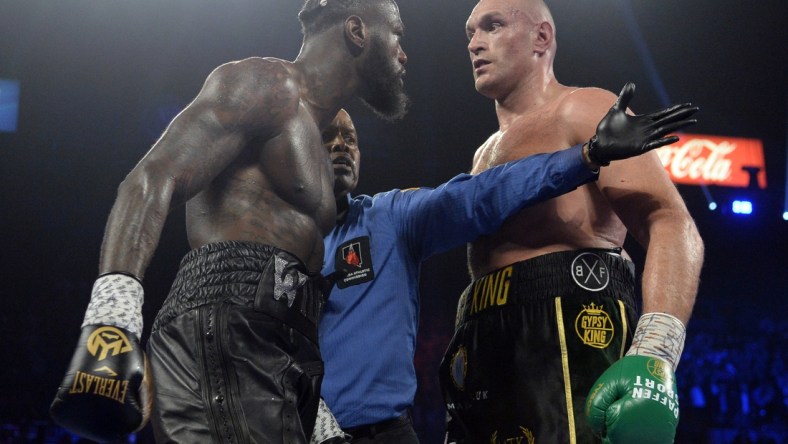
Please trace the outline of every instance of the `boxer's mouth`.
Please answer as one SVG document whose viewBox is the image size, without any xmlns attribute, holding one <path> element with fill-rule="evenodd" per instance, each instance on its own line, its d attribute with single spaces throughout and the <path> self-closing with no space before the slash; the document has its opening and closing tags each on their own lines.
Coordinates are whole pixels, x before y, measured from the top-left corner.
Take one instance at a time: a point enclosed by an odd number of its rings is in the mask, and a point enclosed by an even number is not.
<svg viewBox="0 0 788 444">
<path fill-rule="evenodd" d="M 352 167 L 354 163 L 352 159 L 351 158 L 347 156 L 341 155 L 342 156 L 335 157 L 332 161 L 333 165 L 338 165 L 343 166 Z"/>
<path fill-rule="evenodd" d="M 491 63 L 490 61 L 483 59 L 477 59 L 472 62 L 472 64 L 474 69 L 477 69 L 481 67 Z"/>
</svg>

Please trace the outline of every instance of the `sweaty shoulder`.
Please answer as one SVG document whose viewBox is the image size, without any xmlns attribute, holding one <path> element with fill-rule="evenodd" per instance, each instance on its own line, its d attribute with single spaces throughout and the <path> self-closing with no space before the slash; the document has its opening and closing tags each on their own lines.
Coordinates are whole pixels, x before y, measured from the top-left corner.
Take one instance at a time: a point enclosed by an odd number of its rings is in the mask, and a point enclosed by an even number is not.
<svg viewBox="0 0 788 444">
<path fill-rule="evenodd" d="M 237 61 L 225 63 L 216 68 L 208 77 L 201 93 L 202 97 L 214 102 L 219 110 L 225 110 L 233 117 L 234 123 L 240 126 L 250 126 L 262 129 L 274 129 L 280 127 L 297 113 L 300 95 L 299 77 L 291 62 L 272 58 L 253 57 Z"/>
</svg>

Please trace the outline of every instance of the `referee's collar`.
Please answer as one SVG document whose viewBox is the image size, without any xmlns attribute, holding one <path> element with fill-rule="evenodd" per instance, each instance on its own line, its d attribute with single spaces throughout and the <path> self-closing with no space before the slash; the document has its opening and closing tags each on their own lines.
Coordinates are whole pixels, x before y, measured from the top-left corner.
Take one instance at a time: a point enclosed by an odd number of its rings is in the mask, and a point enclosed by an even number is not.
<svg viewBox="0 0 788 444">
<path fill-rule="evenodd" d="M 344 214 L 342 214 L 341 218 L 337 216 L 336 223 L 337 226 L 342 225 L 346 222 L 351 213 L 356 213 L 353 205 L 353 198 L 350 192 L 345 197 L 347 204 L 345 208 Z"/>
</svg>

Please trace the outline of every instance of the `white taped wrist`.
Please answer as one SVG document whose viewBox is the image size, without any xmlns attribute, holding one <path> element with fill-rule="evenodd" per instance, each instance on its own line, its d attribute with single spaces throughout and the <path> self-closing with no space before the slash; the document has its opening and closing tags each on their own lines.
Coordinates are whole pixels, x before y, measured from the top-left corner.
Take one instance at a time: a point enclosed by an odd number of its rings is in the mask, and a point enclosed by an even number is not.
<svg viewBox="0 0 788 444">
<path fill-rule="evenodd" d="M 350 436 L 344 433 L 330 410 L 321 397 L 319 404 L 316 421 L 310 442 L 310 444 L 319 444 L 329 439 L 336 437 L 343 436 L 349 440 Z"/>
<path fill-rule="evenodd" d="M 127 275 L 114 273 L 101 276 L 95 282 L 92 290 L 91 299 L 85 314 L 82 326 L 91 325 L 111 325 L 125 329 L 132 333 L 139 342 L 141 336 L 143 325 L 142 311 L 143 297 L 143 288 L 139 281 Z"/>
<path fill-rule="evenodd" d="M 625 355 L 644 355 L 663 359 L 669 362 L 675 372 L 683 350 L 686 334 L 686 329 L 684 325 L 677 317 L 664 313 L 646 313 L 640 317 L 634 334 L 633 343 Z"/>
</svg>

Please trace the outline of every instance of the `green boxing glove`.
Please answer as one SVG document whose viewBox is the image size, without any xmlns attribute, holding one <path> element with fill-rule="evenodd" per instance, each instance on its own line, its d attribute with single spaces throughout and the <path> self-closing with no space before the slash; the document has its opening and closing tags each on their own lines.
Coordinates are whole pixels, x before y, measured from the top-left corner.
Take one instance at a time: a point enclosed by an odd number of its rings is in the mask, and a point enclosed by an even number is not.
<svg viewBox="0 0 788 444">
<path fill-rule="evenodd" d="M 673 442 L 679 417 L 679 405 L 676 392 L 675 375 L 669 364 L 661 359 L 644 356 L 625 356 L 609 368 L 596 382 L 586 402 L 586 415 L 593 430 L 604 438 L 604 443 L 617 444 L 631 443 L 644 444 L 661 444 Z"/>
<path fill-rule="evenodd" d="M 662 313 L 650 313 L 642 316 L 634 335 L 633 345 L 624 357 L 609 368 L 597 379 L 586 401 L 585 414 L 592 429 L 603 438 L 604 444 L 660 444 L 673 443 L 679 418 L 679 405 L 674 371 L 683 348 L 685 333 L 684 325 L 673 316 Z"/>
</svg>

